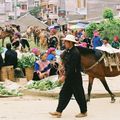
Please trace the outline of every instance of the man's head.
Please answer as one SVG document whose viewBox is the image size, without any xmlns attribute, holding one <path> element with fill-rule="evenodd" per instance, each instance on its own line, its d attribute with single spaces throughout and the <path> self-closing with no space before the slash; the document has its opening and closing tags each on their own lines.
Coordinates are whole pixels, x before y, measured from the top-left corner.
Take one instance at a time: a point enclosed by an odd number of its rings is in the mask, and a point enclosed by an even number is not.
<svg viewBox="0 0 120 120">
<path fill-rule="evenodd" d="M 7 43 L 6 46 L 6 47 L 9 51 L 11 48 L 11 43 Z"/>
<path fill-rule="evenodd" d="M 20 40 L 21 36 L 19 32 L 15 32 L 17 33 L 14 33 L 14 37 L 15 39 L 19 38 Z"/>
<path fill-rule="evenodd" d="M 100 35 L 98 30 L 96 30 L 93 32 L 94 36 L 99 36 Z"/>
<path fill-rule="evenodd" d="M 105 44 L 109 43 L 109 38 L 108 37 L 104 37 L 103 40 L 103 44 Z"/>
<path fill-rule="evenodd" d="M 64 39 L 63 37 L 65 48 L 68 49 L 73 47 L 75 43 L 77 43 L 76 39 L 75 41 L 75 36 L 74 36 L 70 34 L 68 34 Z"/>
</svg>

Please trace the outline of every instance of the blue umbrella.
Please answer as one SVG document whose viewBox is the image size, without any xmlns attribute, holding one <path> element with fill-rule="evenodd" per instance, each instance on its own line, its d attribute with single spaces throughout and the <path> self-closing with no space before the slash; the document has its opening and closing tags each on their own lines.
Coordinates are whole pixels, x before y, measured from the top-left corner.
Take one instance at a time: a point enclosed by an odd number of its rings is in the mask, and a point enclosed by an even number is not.
<svg viewBox="0 0 120 120">
<path fill-rule="evenodd" d="M 55 29 L 60 28 L 60 26 L 56 24 L 52 25 L 47 28 L 50 30 L 51 29 Z"/>
<path fill-rule="evenodd" d="M 80 28 L 84 28 L 83 29 L 87 27 L 88 24 L 80 23 L 75 24 Z"/>
</svg>

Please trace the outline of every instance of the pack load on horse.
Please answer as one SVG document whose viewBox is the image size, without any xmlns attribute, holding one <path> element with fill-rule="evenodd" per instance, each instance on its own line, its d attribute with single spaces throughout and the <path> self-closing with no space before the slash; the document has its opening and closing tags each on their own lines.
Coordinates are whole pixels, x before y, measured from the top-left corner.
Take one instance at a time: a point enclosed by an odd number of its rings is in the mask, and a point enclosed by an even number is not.
<svg viewBox="0 0 120 120">
<path fill-rule="evenodd" d="M 118 49 L 116 49 L 112 47 L 111 46 L 110 44 L 108 47 L 103 46 L 99 47 L 96 47 L 96 49 L 103 51 L 104 56 L 105 54 L 104 60 L 105 66 L 110 68 L 110 71 L 112 71 L 112 66 L 116 66 L 119 72 L 120 70 L 120 63 L 119 56 L 120 50 Z"/>
<path fill-rule="evenodd" d="M 107 90 L 111 97 L 111 102 L 115 102 L 115 98 L 114 98 L 115 96 L 111 91 L 109 88 L 109 87 L 106 81 L 105 77 L 114 77 L 120 75 L 120 72 L 118 68 L 118 64 L 116 62 L 116 65 L 108 66 L 105 65 L 105 61 L 106 57 L 103 51 L 99 50 L 95 50 L 79 47 L 77 48 L 79 49 L 81 56 L 81 62 L 83 69 L 86 74 L 88 74 L 89 78 L 88 90 L 87 101 L 90 101 L 90 96 L 92 88 L 94 78 L 98 78 L 101 81 L 105 88 Z M 120 55 L 117 51 L 117 58 L 120 62 Z M 110 54 L 108 53 L 107 53 L 108 55 Z"/>
</svg>

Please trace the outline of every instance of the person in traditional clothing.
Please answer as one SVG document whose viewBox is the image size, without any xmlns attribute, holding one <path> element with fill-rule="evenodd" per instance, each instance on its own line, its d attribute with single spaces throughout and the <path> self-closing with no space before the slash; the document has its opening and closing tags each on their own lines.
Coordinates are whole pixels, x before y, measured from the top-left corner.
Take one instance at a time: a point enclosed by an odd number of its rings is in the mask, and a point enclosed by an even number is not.
<svg viewBox="0 0 120 120">
<path fill-rule="evenodd" d="M 24 51 L 27 46 L 28 50 L 29 52 L 30 50 L 30 46 L 27 38 L 27 34 L 25 32 L 20 39 L 20 42 L 22 46 L 22 48 Z"/>
<path fill-rule="evenodd" d="M 39 60 L 41 52 L 40 51 L 38 48 L 34 48 L 30 51 L 34 54 L 35 54 L 36 58 L 36 60 Z"/>
<path fill-rule="evenodd" d="M 33 80 L 40 80 L 48 76 L 49 76 L 51 66 L 50 65 L 50 61 L 47 60 L 47 53 L 43 52 L 42 54 L 41 52 L 40 59 L 35 62 L 34 69 Z"/>
<path fill-rule="evenodd" d="M 48 49 L 47 54 L 48 54 L 47 59 L 48 60 L 51 62 L 51 66 L 50 75 L 56 75 L 57 73 L 58 68 L 58 64 L 56 58 L 56 49 L 51 47 L 51 48 Z"/>
<path fill-rule="evenodd" d="M 52 47 L 57 48 L 58 46 L 58 39 L 56 35 L 57 31 L 55 29 L 51 29 L 50 32 L 51 35 L 49 39 L 48 40 L 48 48 Z"/>
<path fill-rule="evenodd" d="M 114 40 L 112 41 L 111 46 L 114 48 L 119 49 L 120 47 L 119 37 L 118 36 L 114 36 Z"/>
<path fill-rule="evenodd" d="M 20 40 L 21 36 L 19 32 L 16 32 L 13 37 L 12 44 L 12 46 L 15 48 L 13 49 L 18 49 L 20 46 Z"/>
<path fill-rule="evenodd" d="M 52 61 L 52 60 L 56 60 L 56 49 L 52 47 L 50 48 L 49 48 L 47 52 L 48 56 L 47 55 L 47 60 Z"/>
<path fill-rule="evenodd" d="M 94 36 L 92 40 L 92 44 L 94 49 L 96 49 L 96 47 L 102 46 L 103 43 L 102 43 L 99 32 L 96 30 L 93 32 Z"/>
</svg>

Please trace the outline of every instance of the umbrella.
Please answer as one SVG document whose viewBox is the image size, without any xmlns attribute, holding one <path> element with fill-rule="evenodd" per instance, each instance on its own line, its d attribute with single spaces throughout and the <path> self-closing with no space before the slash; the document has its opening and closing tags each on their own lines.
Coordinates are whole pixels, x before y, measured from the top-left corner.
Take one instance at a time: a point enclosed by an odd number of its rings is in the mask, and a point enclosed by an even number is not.
<svg viewBox="0 0 120 120">
<path fill-rule="evenodd" d="M 52 25 L 48 27 L 49 31 L 51 29 L 55 29 L 60 28 L 60 26 L 56 24 L 54 25 Z"/>
<path fill-rule="evenodd" d="M 86 24 L 82 23 L 77 23 L 76 25 L 80 27 L 78 28 L 85 28 Z"/>
<path fill-rule="evenodd" d="M 86 28 L 88 24 L 80 23 L 76 23 L 78 24 L 72 25 L 71 24 L 70 29 L 85 29 Z"/>
</svg>

